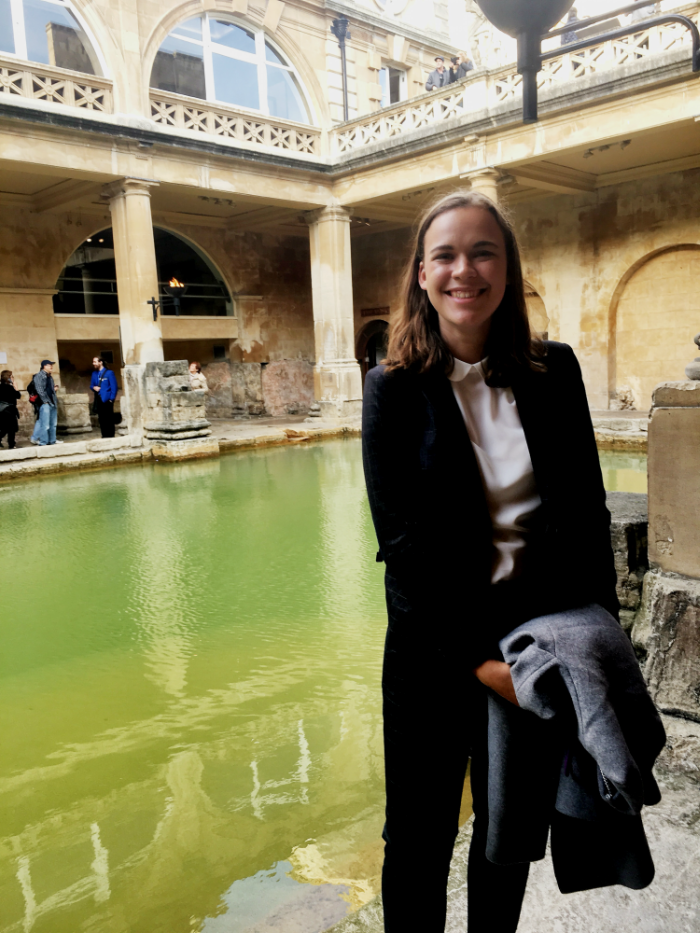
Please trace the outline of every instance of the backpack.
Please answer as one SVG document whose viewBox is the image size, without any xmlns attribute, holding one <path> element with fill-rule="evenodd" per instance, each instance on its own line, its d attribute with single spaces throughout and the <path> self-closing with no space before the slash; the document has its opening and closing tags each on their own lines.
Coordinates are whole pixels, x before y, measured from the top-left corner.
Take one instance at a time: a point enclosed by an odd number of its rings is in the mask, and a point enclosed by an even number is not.
<svg viewBox="0 0 700 933">
<path fill-rule="evenodd" d="M 41 400 L 39 396 L 35 386 L 33 377 L 27 387 L 27 391 L 29 399 L 29 401 L 33 406 L 38 407 L 41 405 Z"/>
</svg>

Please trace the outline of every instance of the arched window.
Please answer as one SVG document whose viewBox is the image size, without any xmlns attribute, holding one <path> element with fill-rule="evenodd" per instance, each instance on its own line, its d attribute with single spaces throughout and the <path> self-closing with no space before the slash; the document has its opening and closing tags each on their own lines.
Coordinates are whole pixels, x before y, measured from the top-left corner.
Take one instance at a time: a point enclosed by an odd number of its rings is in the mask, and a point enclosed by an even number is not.
<svg viewBox="0 0 700 933">
<path fill-rule="evenodd" d="M 309 110 L 299 81 L 292 67 L 261 30 L 241 25 L 215 14 L 206 14 L 188 20 L 178 25 L 161 45 L 155 59 L 151 75 L 151 87 L 177 94 L 224 103 L 301 123 L 310 123 Z"/>
<path fill-rule="evenodd" d="M 54 312 L 58 314 L 98 314 L 115 315 L 119 313 L 115 260 L 112 230 L 107 228 L 85 240 L 70 257 L 57 281 L 57 292 L 54 296 Z M 231 296 L 217 269 L 193 244 L 163 229 L 154 227 L 154 236 L 160 298 L 166 297 L 165 287 L 173 276 L 186 286 L 186 290 L 180 301 L 180 314 L 187 316 L 233 316 L 233 305 Z M 162 305 L 162 315 L 173 315 L 177 311 L 171 302 Z"/>
<path fill-rule="evenodd" d="M 21 59 L 94 75 L 102 74 L 98 57 L 81 24 L 69 4 L 63 0 L 0 0 L 0 52 L 16 56 Z"/>
</svg>

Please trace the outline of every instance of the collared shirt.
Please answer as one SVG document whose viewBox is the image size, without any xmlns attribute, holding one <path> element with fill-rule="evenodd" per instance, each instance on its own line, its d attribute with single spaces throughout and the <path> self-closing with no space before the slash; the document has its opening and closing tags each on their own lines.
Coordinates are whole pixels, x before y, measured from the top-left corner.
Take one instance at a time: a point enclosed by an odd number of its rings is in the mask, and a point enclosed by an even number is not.
<svg viewBox="0 0 700 933">
<path fill-rule="evenodd" d="M 455 358 L 453 370 L 449 377 L 472 444 L 480 471 L 493 527 L 494 554 L 491 583 L 512 578 L 520 572 L 529 527 L 541 500 L 536 487 L 530 455 L 514 396 L 511 388 L 489 387 L 485 380 L 483 361 L 471 365 Z"/>
</svg>

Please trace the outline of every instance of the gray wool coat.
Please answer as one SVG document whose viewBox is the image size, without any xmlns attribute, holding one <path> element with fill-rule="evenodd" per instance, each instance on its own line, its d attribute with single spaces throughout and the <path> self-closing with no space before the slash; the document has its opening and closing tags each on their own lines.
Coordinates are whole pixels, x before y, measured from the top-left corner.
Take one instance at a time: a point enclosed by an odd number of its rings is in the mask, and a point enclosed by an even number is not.
<svg viewBox="0 0 700 933">
<path fill-rule="evenodd" d="M 601 605 L 591 605 L 530 620 L 500 640 L 499 645 L 505 661 L 509 662 L 520 709 L 491 692 L 489 696 L 489 832 L 486 856 L 500 865 L 543 858 L 550 824 L 553 863 L 560 890 L 567 892 L 617 883 L 638 889 L 649 884 L 655 871 L 639 814 L 643 806 L 658 803 L 661 797 L 651 769 L 666 740 L 663 725 L 647 690 L 630 642 L 618 623 Z"/>
</svg>

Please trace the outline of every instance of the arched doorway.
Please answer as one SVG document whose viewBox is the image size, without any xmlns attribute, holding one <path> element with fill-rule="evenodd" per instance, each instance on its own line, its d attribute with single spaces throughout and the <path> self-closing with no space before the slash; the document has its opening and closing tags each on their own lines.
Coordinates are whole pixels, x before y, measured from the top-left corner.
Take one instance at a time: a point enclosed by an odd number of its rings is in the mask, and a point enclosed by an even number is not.
<svg viewBox="0 0 700 933">
<path fill-rule="evenodd" d="M 69 258 L 58 280 L 54 297 L 54 312 L 58 314 L 119 314 L 118 295 L 112 228 L 106 228 L 86 239 Z M 211 261 L 191 242 L 165 229 L 154 227 L 154 238 L 160 297 L 165 295 L 164 288 L 173 276 L 183 283 L 187 289 L 181 300 L 180 314 L 191 316 L 233 316 L 233 304 L 231 295 L 221 275 Z M 163 315 L 174 315 L 176 311 L 172 304 L 165 304 L 162 311 Z"/>
<path fill-rule="evenodd" d="M 700 289 L 700 246 L 693 244 L 680 244 L 651 256 L 629 275 L 612 310 L 613 339 L 611 349 L 613 354 L 610 390 L 617 396 L 630 391 L 636 410 L 650 409 L 653 388 L 661 382 L 684 379 L 684 368 L 694 355 L 693 336 L 698 330 L 698 293 Z"/>
<path fill-rule="evenodd" d="M 378 365 L 386 356 L 388 344 L 388 323 L 383 320 L 375 320 L 366 325 L 360 333 L 357 340 L 357 357 L 360 362 L 363 382 L 368 371 Z"/>
</svg>

